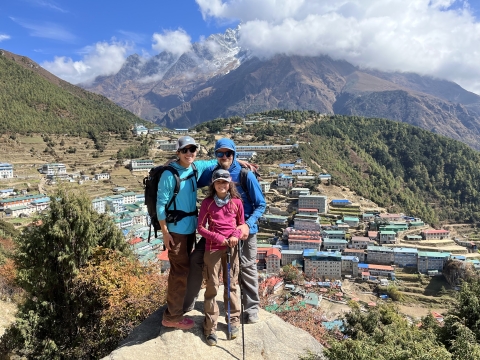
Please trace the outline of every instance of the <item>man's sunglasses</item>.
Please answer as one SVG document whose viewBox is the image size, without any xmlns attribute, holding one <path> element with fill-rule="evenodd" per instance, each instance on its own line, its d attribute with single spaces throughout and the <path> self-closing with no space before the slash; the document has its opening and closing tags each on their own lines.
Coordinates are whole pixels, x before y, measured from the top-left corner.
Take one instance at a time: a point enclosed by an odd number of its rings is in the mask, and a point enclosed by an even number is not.
<svg viewBox="0 0 480 360">
<path fill-rule="evenodd" d="M 197 147 L 193 146 L 192 147 L 184 148 L 179 150 L 182 154 L 186 154 L 187 152 L 194 153 L 197 151 Z"/>
<path fill-rule="evenodd" d="M 218 151 L 215 153 L 217 158 L 221 158 L 225 155 L 227 158 L 232 156 L 234 153 L 234 151 L 228 150 L 229 151 L 221 152 Z"/>
</svg>

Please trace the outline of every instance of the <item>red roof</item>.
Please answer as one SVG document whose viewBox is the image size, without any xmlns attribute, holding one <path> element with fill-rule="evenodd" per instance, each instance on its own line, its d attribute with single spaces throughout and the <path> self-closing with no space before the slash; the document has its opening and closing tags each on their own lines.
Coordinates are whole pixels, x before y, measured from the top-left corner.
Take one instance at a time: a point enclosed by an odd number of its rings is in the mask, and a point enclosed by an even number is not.
<svg viewBox="0 0 480 360">
<path fill-rule="evenodd" d="M 368 231 L 368 235 L 369 239 L 371 237 L 377 237 L 378 233 L 378 231 Z"/>
<path fill-rule="evenodd" d="M 433 230 L 424 230 L 423 233 L 426 234 L 442 234 L 449 233 L 449 231 L 443 229 L 439 230 L 431 229 Z"/>
<path fill-rule="evenodd" d="M 349 249 L 347 248 L 342 251 L 345 253 L 365 253 L 365 250 L 363 249 Z"/>
<path fill-rule="evenodd" d="M 128 241 L 130 245 L 133 245 L 138 243 L 142 241 L 142 239 L 138 237 L 137 237 L 135 238 L 134 238 Z"/>
<path fill-rule="evenodd" d="M 266 252 L 266 256 L 268 256 L 266 257 L 274 255 L 277 256 L 280 260 L 281 258 L 281 254 L 278 248 L 268 248 Z"/>
<path fill-rule="evenodd" d="M 370 242 L 372 241 L 369 237 L 357 236 L 352 236 L 352 241 L 366 241 Z"/>
<path fill-rule="evenodd" d="M 166 251 L 161 251 L 158 255 L 157 253 L 157 258 L 162 261 L 169 261 L 168 254 L 168 249 L 164 250 Z"/>
<path fill-rule="evenodd" d="M 300 208 L 299 207 L 298 212 L 313 212 L 318 213 L 318 209 L 302 208 Z"/>
<path fill-rule="evenodd" d="M 394 271 L 394 268 L 392 266 L 382 265 L 368 264 L 368 268 L 372 270 L 381 270 Z"/>
<path fill-rule="evenodd" d="M 368 272 L 362 272 L 362 276 L 370 276 L 370 273 Z"/>
</svg>

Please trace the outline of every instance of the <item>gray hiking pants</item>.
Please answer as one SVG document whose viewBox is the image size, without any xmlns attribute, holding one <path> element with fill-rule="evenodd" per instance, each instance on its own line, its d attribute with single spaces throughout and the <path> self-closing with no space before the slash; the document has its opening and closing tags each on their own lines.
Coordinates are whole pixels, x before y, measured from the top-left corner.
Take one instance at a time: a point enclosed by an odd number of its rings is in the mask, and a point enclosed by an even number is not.
<svg viewBox="0 0 480 360">
<path fill-rule="evenodd" d="M 257 239 L 256 234 L 250 234 L 246 241 L 240 241 L 241 247 L 241 255 L 240 259 L 242 276 L 240 280 L 242 288 L 245 317 L 253 316 L 258 314 L 260 300 L 258 290 L 258 277 L 256 260 L 257 258 Z M 205 241 L 203 240 L 196 244 L 194 251 L 190 255 L 190 269 L 187 282 L 187 290 L 184 301 L 183 310 L 187 312 L 193 309 L 195 304 L 196 299 L 200 290 L 203 279 L 202 273 L 203 269 L 203 261 L 205 250 Z"/>
</svg>

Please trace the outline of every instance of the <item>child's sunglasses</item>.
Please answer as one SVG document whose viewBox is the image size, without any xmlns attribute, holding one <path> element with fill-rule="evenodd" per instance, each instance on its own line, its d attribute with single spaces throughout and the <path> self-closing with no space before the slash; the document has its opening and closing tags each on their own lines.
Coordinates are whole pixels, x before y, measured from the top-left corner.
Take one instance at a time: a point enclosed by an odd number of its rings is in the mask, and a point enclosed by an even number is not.
<svg viewBox="0 0 480 360">
<path fill-rule="evenodd" d="M 179 150 L 182 154 L 186 154 L 187 152 L 194 153 L 197 151 L 197 147 L 193 146 L 186 148 L 184 148 Z"/>
<path fill-rule="evenodd" d="M 217 158 L 221 158 L 225 155 L 227 158 L 232 156 L 234 153 L 234 151 L 229 150 L 224 152 L 218 152 L 220 151 L 215 152 L 215 154 Z"/>
</svg>

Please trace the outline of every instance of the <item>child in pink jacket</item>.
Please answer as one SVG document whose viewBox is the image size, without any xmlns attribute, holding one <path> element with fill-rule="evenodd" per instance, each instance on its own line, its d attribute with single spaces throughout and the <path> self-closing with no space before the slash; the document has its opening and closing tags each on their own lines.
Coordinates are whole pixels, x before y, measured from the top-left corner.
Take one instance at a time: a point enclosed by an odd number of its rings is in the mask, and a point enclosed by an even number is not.
<svg viewBox="0 0 480 360">
<path fill-rule="evenodd" d="M 244 223 L 244 210 L 242 200 L 231 179 L 230 173 L 223 169 L 218 169 L 213 174 L 208 196 L 202 202 L 198 219 L 198 233 L 206 239 L 206 245 L 204 259 L 204 277 L 206 281 L 206 289 L 204 297 L 204 304 L 205 318 L 203 326 L 207 344 L 213 346 L 217 344 L 216 328 L 219 311 L 216 300 L 219 284 L 219 274 L 221 269 L 223 274 L 225 310 L 227 309 L 228 291 L 230 291 L 230 339 L 236 338 L 239 332 L 240 308 L 240 300 L 237 288 L 239 269 L 238 249 L 237 245 L 242 232 L 236 227 Z M 227 252 L 231 252 L 231 259 L 230 274 L 227 274 Z M 227 288 L 228 280 L 226 276 L 230 276 L 230 289 Z"/>
</svg>

